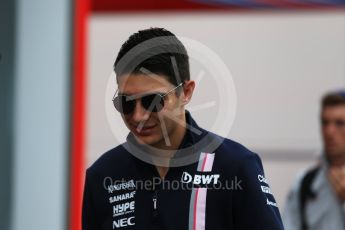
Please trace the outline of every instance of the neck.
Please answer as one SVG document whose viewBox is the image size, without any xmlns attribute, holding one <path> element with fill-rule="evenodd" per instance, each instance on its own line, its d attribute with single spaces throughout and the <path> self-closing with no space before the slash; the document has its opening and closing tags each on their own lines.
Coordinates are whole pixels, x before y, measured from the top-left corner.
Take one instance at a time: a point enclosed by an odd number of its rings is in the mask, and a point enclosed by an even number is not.
<svg viewBox="0 0 345 230">
<path fill-rule="evenodd" d="M 154 164 L 159 168 L 165 168 L 169 167 L 169 162 L 171 157 L 172 158 L 180 146 L 182 142 L 186 132 L 186 125 L 187 125 L 185 116 L 185 112 L 184 112 L 179 115 L 181 116 L 175 117 L 178 119 L 178 123 L 176 123 L 176 127 L 173 131 L 173 132 L 169 134 L 168 138 L 169 138 L 170 145 L 167 145 L 166 141 L 164 140 L 160 143 L 154 146 L 152 150 L 154 155 L 160 156 L 159 161 L 160 162 L 155 162 L 155 158 L 154 160 Z M 159 166 L 156 165 L 161 165 Z"/>
<path fill-rule="evenodd" d="M 185 113 L 183 112 L 178 118 L 179 122 L 177 123 L 176 124 L 176 129 L 169 135 L 170 143 L 171 141 L 170 146 L 166 146 L 165 144 L 165 148 L 168 150 L 170 150 L 177 151 L 180 146 L 185 135 L 186 131 L 186 124 Z"/>
<path fill-rule="evenodd" d="M 161 149 L 169 151 L 176 151 L 179 147 L 182 142 L 183 139 L 186 132 L 186 123 L 185 112 L 182 112 L 178 117 L 177 115 L 176 120 L 178 120 L 178 122 L 176 122 L 176 128 L 172 131 L 174 132 L 169 133 L 167 138 L 170 143 L 167 143 L 164 137 L 160 143 L 158 143 L 152 147 L 154 147 L 158 149 Z"/>
</svg>

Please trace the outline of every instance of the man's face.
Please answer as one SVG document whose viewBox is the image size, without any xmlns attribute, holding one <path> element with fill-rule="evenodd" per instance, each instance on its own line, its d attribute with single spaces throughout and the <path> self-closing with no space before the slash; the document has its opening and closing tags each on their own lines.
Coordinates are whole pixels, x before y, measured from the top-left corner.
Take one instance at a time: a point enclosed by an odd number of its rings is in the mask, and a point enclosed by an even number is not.
<svg viewBox="0 0 345 230">
<path fill-rule="evenodd" d="M 321 116 L 322 128 L 322 132 L 325 151 L 328 156 L 332 161 L 336 161 L 337 159 L 345 157 L 345 105 L 336 105 L 334 106 L 326 106 L 323 110 Z"/>
<path fill-rule="evenodd" d="M 141 105 L 140 95 L 145 95 L 149 93 L 159 93 L 163 94 L 177 87 L 172 84 L 163 76 L 140 74 L 131 74 L 127 75 L 119 76 L 119 94 L 137 97 L 135 107 L 133 113 L 127 114 L 122 114 L 122 117 L 127 127 L 135 136 L 140 143 L 158 147 L 169 145 L 169 139 L 172 135 L 181 121 L 181 118 L 184 114 L 183 103 L 181 103 L 181 95 L 178 97 L 175 90 L 164 97 L 164 106 L 162 110 L 158 112 L 149 112 Z"/>
</svg>

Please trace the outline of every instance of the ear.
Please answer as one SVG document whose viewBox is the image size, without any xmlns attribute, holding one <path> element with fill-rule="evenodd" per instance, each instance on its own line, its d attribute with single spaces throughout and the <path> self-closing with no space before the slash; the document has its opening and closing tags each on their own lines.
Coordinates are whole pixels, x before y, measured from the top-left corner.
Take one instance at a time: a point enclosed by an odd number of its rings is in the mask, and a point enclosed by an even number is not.
<svg viewBox="0 0 345 230">
<path fill-rule="evenodd" d="M 184 105 L 188 104 L 192 97 L 194 90 L 195 86 L 195 82 L 193 80 L 189 80 L 188 82 L 187 80 L 183 86 L 183 93 L 181 94 L 183 105 Z"/>
</svg>

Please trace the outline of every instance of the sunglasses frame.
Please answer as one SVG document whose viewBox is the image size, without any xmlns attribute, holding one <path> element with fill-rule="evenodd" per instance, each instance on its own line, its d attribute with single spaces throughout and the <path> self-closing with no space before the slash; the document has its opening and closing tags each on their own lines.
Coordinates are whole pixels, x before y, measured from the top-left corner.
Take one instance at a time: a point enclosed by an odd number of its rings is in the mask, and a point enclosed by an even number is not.
<svg viewBox="0 0 345 230">
<path fill-rule="evenodd" d="M 129 101 L 143 98 L 143 97 L 151 95 L 158 95 L 163 100 L 163 104 L 162 109 L 161 109 L 158 111 L 150 111 L 150 109 L 151 105 L 149 108 L 145 108 L 143 105 L 142 107 L 146 110 L 150 112 L 157 112 L 161 111 L 164 107 L 164 97 L 168 95 L 174 91 L 178 88 L 184 85 L 185 83 L 186 82 L 182 82 L 175 87 L 167 92 L 163 94 L 158 93 L 154 93 L 150 94 L 151 93 L 141 95 L 141 96 L 134 95 L 130 96 L 125 95 L 121 94 L 115 95 L 117 94 L 119 89 L 117 89 L 112 99 L 113 104 L 116 110 L 121 113 L 124 114 L 132 114 L 134 110 L 132 112 L 128 113 L 123 113 L 123 110 L 122 112 L 117 109 L 114 103 L 114 101 L 117 97 L 121 96 L 125 96 L 126 97 L 126 101 Z"/>
</svg>

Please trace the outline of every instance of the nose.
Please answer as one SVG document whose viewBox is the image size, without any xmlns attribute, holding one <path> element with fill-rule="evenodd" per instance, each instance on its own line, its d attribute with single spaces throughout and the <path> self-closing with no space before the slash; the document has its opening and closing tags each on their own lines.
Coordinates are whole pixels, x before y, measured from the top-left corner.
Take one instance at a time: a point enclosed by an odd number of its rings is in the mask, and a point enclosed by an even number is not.
<svg viewBox="0 0 345 230">
<path fill-rule="evenodd" d="M 136 102 L 134 110 L 132 114 L 132 119 L 135 123 L 139 123 L 148 120 L 150 113 L 146 110 L 143 107 L 140 99 L 137 99 Z"/>
<path fill-rule="evenodd" d="M 330 123 L 326 125 L 325 125 L 323 129 L 324 134 L 327 139 L 328 137 L 328 139 L 333 137 L 335 132 L 336 132 L 336 128 L 335 124 L 331 123 Z"/>
</svg>

